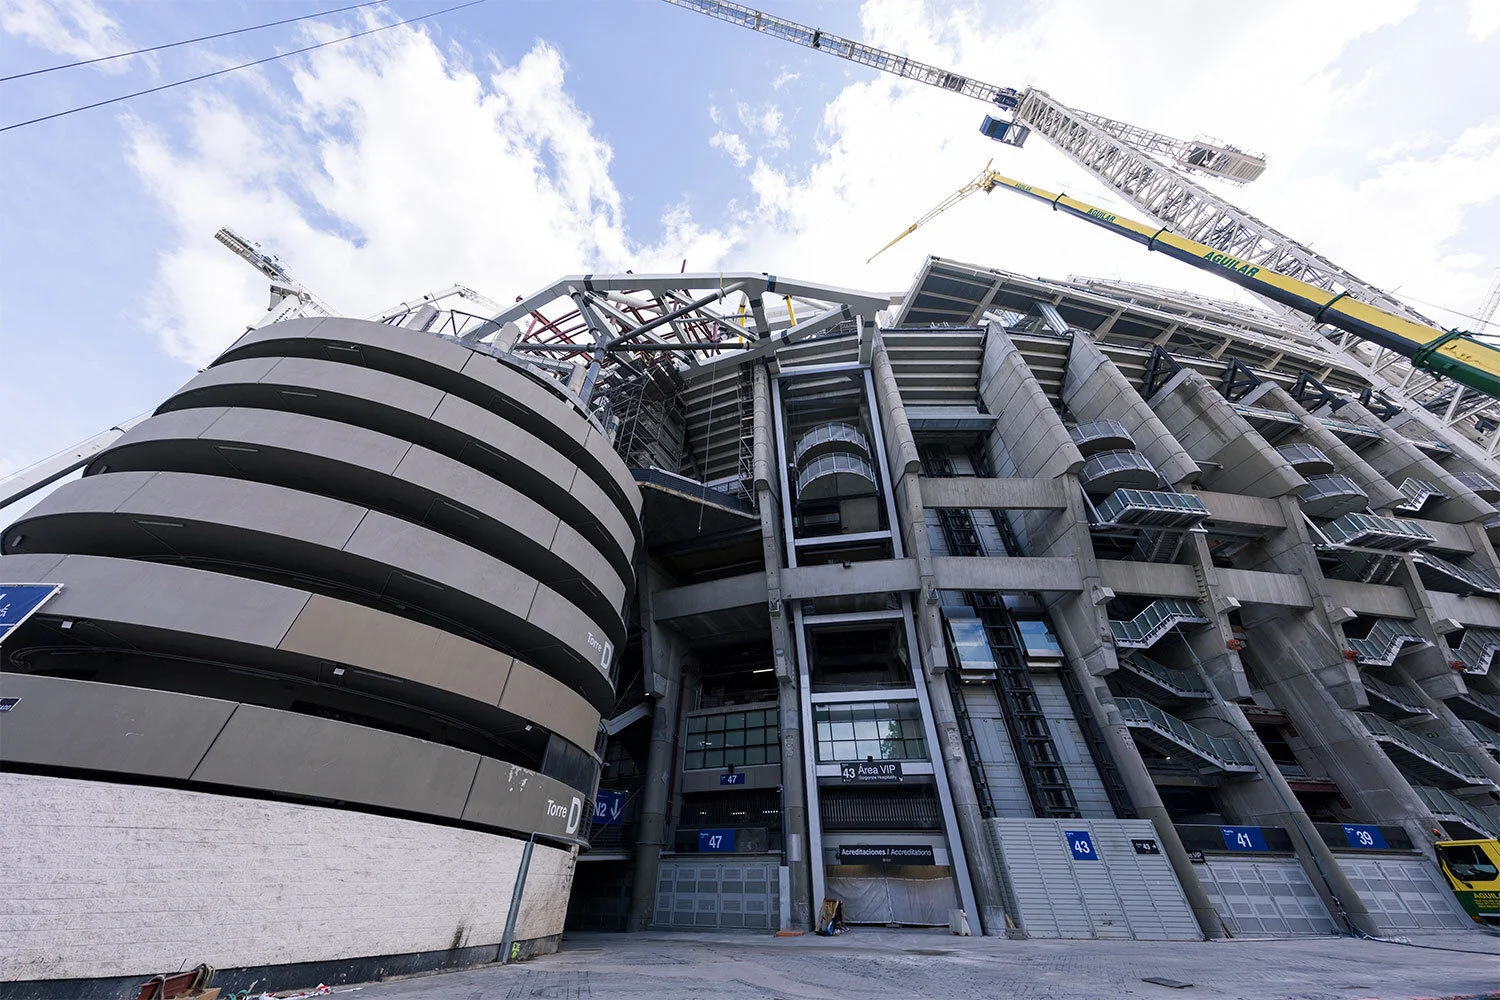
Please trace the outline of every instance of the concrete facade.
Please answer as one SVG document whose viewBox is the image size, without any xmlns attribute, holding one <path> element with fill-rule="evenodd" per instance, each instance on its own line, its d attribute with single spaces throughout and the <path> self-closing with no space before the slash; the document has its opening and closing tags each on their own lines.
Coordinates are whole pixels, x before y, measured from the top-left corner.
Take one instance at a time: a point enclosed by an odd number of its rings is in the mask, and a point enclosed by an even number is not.
<svg viewBox="0 0 1500 1000">
<path fill-rule="evenodd" d="M 642 498 L 631 475 L 577 399 L 520 368 L 442 339 L 362 321 L 297 319 L 250 332 L 160 408 L 0 535 L 0 579 L 61 585 L 45 609 L 4 641 L 0 695 L 14 700 L 0 720 L 9 932 L 0 948 L 0 981 L 18 995 L 56 995 L 202 961 L 229 970 L 364 968 L 374 962 L 409 970 L 496 958 L 522 867 L 525 881 L 511 937 L 528 953 L 557 946 L 578 847 L 585 845 L 598 780 L 601 714 L 612 710 L 633 595 Z"/>
</svg>

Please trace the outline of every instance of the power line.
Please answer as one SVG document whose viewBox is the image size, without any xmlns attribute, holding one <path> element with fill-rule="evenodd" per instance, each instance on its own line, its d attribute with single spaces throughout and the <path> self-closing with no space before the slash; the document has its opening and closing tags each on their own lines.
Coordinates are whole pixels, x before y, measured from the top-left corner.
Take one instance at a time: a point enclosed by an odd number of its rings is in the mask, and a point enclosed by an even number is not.
<svg viewBox="0 0 1500 1000">
<path fill-rule="evenodd" d="M 470 0 L 464 3 L 326 41 L 162 85 L 0 127 L 0 133 L 131 99 L 237 71 L 343 42 L 480 4 L 487 0 Z"/>
<path fill-rule="evenodd" d="M 71 68 L 79 67 L 225 37 L 339 13 L 386 2 L 386 0 L 367 0 L 363 2 L 318 13 L 314 13 L 188 39 L 48 67 L 1 77 L 0 83 Z"/>
</svg>

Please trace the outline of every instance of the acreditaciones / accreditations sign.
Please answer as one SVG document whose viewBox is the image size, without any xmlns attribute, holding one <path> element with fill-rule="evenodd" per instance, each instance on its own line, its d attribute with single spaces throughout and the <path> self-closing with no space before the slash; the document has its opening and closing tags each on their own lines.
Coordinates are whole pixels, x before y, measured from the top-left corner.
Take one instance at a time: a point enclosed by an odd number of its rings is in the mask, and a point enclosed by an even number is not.
<svg viewBox="0 0 1500 1000">
<path fill-rule="evenodd" d="M 839 845 L 837 849 L 838 863 L 842 865 L 880 864 L 935 865 L 934 848 L 930 845 Z"/>
</svg>

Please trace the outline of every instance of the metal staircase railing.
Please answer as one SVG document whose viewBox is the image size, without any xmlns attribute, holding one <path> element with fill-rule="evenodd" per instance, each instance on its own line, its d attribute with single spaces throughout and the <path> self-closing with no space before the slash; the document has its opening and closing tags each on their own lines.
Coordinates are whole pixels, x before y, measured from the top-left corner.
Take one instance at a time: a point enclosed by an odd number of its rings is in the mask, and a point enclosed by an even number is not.
<svg viewBox="0 0 1500 1000">
<path fill-rule="evenodd" d="M 1490 502 L 1500 499 L 1500 488 L 1495 481 L 1481 474 L 1470 472 L 1457 472 L 1454 477 L 1458 482 L 1468 488 L 1483 500 Z"/>
<path fill-rule="evenodd" d="M 1478 722 L 1473 720 L 1463 719 L 1463 724 L 1474 736 L 1481 746 L 1490 751 L 1500 754 L 1500 734 Z"/>
<path fill-rule="evenodd" d="M 1333 544 L 1368 547 L 1394 551 L 1412 551 L 1432 544 L 1437 540 L 1419 525 L 1406 520 L 1359 513 L 1350 513 L 1339 517 L 1321 529 Z"/>
<path fill-rule="evenodd" d="M 1500 631 L 1477 627 L 1470 627 L 1465 630 L 1463 638 L 1455 652 L 1465 665 L 1464 674 L 1483 675 L 1489 672 L 1496 654 L 1500 652 Z"/>
<path fill-rule="evenodd" d="M 1190 494 L 1122 488 L 1116 490 L 1094 507 L 1102 524 L 1186 529 L 1195 526 L 1213 516 L 1199 498 Z"/>
<path fill-rule="evenodd" d="M 1115 645 L 1138 649 L 1148 649 L 1174 628 L 1183 624 L 1210 625 L 1210 619 L 1202 615 L 1198 608 L 1190 602 L 1174 598 L 1165 598 L 1153 602 L 1129 621 L 1110 620 L 1110 626 Z"/>
<path fill-rule="evenodd" d="M 1430 786 L 1413 784 L 1412 788 L 1437 819 L 1452 818 L 1490 837 L 1500 836 L 1500 824 L 1464 801 L 1441 789 Z"/>
<path fill-rule="evenodd" d="M 1211 691 L 1198 673 L 1191 671 L 1168 667 L 1138 652 L 1133 652 L 1119 657 L 1120 665 L 1136 675 L 1149 681 L 1173 696 L 1186 699 L 1207 699 L 1212 697 Z"/>
<path fill-rule="evenodd" d="M 1143 699 L 1125 697 L 1115 699 L 1127 724 L 1133 728 L 1150 730 L 1223 770 L 1243 773 L 1256 771 L 1256 766 L 1250 752 L 1236 739 L 1214 736 L 1172 715 Z"/>
<path fill-rule="evenodd" d="M 1492 783 L 1488 777 L 1478 772 L 1478 767 L 1468 760 L 1466 756 L 1449 751 L 1382 717 L 1368 712 L 1355 712 L 1377 742 L 1394 743 L 1465 783 L 1485 785 Z"/>
<path fill-rule="evenodd" d="M 1396 509 L 1415 514 L 1421 511 L 1428 502 L 1434 499 L 1445 500 L 1448 496 L 1442 489 L 1427 481 L 1409 477 L 1400 484 L 1399 489 L 1408 499 Z"/>
<path fill-rule="evenodd" d="M 1445 590 L 1444 584 L 1457 580 L 1463 592 L 1500 595 L 1500 580 L 1488 573 L 1463 567 L 1429 552 L 1422 552 L 1415 556 L 1420 576 L 1436 590 Z M 1435 575 L 1438 579 L 1436 583 L 1431 583 Z"/>
<path fill-rule="evenodd" d="M 1365 665 L 1391 666 L 1404 646 L 1410 644 L 1421 646 L 1428 645 L 1428 641 L 1409 624 L 1394 619 L 1382 618 L 1377 620 L 1365 638 L 1348 638 L 1349 644 L 1356 654 L 1358 663 Z"/>
<path fill-rule="evenodd" d="M 1500 696 L 1495 695 L 1470 689 L 1464 694 L 1456 696 L 1456 700 L 1478 709 L 1495 718 L 1500 724 Z"/>
<path fill-rule="evenodd" d="M 1312 475 L 1306 477 L 1308 485 L 1299 498 L 1303 509 L 1311 516 L 1327 516 L 1336 517 L 1346 513 L 1356 512 L 1368 505 L 1368 496 L 1356 482 L 1347 476 L 1336 474 Z"/>
<path fill-rule="evenodd" d="M 1408 686 L 1389 683 L 1371 675 L 1362 674 L 1361 679 L 1367 692 L 1410 716 L 1430 717 L 1434 714 L 1425 707 L 1419 694 Z"/>
<path fill-rule="evenodd" d="M 1315 473 L 1331 473 L 1336 466 L 1323 450 L 1307 443 L 1293 443 L 1277 447 L 1277 452 L 1294 469 L 1301 471 L 1305 469 Z"/>
</svg>

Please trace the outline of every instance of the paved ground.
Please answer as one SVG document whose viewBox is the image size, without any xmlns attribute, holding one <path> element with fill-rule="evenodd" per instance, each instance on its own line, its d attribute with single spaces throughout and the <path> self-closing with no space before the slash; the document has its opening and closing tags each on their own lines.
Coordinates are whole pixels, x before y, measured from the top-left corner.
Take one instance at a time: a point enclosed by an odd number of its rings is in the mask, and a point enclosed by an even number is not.
<svg viewBox="0 0 1500 1000">
<path fill-rule="evenodd" d="M 509 967 L 498 966 L 364 986 L 346 1000 L 509 1000 L 514 997 L 559 1000 L 745 998 L 764 1000 L 859 1000 L 863 998 L 1160 998 L 1164 1000 L 1341 1000 L 1478 997 L 1500 1000 L 1500 938 L 1473 933 L 1414 939 L 1424 947 L 1343 939 L 1185 943 L 1065 941 L 1011 941 L 993 938 L 957 938 L 941 932 L 858 929 L 834 939 L 809 936 L 787 939 L 750 935 L 705 934 L 567 935 L 560 953 Z M 1194 984 L 1184 990 L 1146 983 L 1144 977 L 1160 977 Z"/>
</svg>

